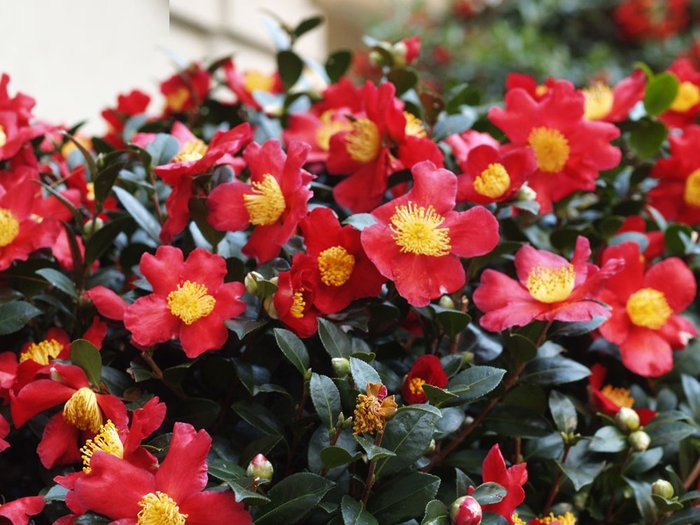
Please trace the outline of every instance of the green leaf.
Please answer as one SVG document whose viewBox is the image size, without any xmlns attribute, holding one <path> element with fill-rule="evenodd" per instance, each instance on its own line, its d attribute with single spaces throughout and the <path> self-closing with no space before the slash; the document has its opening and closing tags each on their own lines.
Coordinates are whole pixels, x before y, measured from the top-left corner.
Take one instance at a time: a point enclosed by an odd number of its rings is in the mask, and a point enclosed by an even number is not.
<svg viewBox="0 0 700 525">
<path fill-rule="evenodd" d="M 170 163 L 180 149 L 179 143 L 175 137 L 166 133 L 158 133 L 153 141 L 146 146 L 146 152 L 150 155 L 152 164 L 154 166 L 160 166 Z M 142 159 L 146 168 L 150 167 L 142 156 Z"/>
<path fill-rule="evenodd" d="M 419 96 L 423 110 L 424 119 L 429 126 L 434 125 L 437 121 L 440 114 L 445 108 L 445 102 L 440 94 L 430 91 L 422 91 Z"/>
<path fill-rule="evenodd" d="M 590 370 L 583 365 L 570 359 L 560 356 L 539 358 L 529 362 L 519 379 L 524 382 L 547 386 L 577 381 L 590 375 Z"/>
<path fill-rule="evenodd" d="M 126 210 L 151 238 L 160 243 L 159 237 L 161 228 L 159 223 L 154 217 L 143 205 L 138 199 L 122 188 L 115 186 L 113 190 L 119 200 Z"/>
<path fill-rule="evenodd" d="M 168 413 L 168 417 L 172 417 L 175 420 L 188 422 L 196 428 L 201 429 L 211 426 L 216 420 L 220 411 L 220 407 L 218 403 L 210 399 L 204 398 L 191 397 L 191 398 L 184 399 L 172 404 L 167 408 L 174 407 Z"/>
<path fill-rule="evenodd" d="M 657 116 L 667 110 L 673 102 L 678 94 L 679 82 L 676 76 L 671 73 L 665 72 L 657 75 L 648 82 L 646 86 L 644 100 L 644 106 L 647 113 L 651 116 Z"/>
<path fill-rule="evenodd" d="M 285 88 L 285 91 L 289 91 L 299 79 L 303 70 L 304 64 L 301 58 L 292 51 L 288 50 L 278 52 L 277 57 L 277 65 L 280 78 Z"/>
<path fill-rule="evenodd" d="M 255 521 L 255 525 L 286 525 L 299 522 L 315 508 L 328 491 L 336 484 L 313 473 L 304 472 L 293 474 L 285 478 L 275 485 L 267 494 L 272 502 L 261 507 Z"/>
<path fill-rule="evenodd" d="M 697 431 L 697 427 L 681 421 L 661 422 L 663 421 L 653 421 L 648 425 L 644 429 L 651 438 L 650 447 L 656 447 L 679 443 L 684 438 L 692 435 Z"/>
<path fill-rule="evenodd" d="M 631 455 L 624 469 L 623 474 L 628 475 L 637 475 L 648 471 L 658 465 L 662 458 L 664 452 L 662 447 L 648 449 L 643 452 L 636 452 Z"/>
<path fill-rule="evenodd" d="M 114 239 L 132 223 L 133 219 L 127 216 L 123 216 L 116 219 L 111 220 L 93 234 L 86 243 L 85 252 L 85 267 L 91 266 L 93 262 L 99 259 L 109 248 L 113 246 Z"/>
<path fill-rule="evenodd" d="M 88 182 L 94 182 L 96 179 L 98 171 L 97 166 L 95 160 L 92 155 L 75 137 L 68 133 L 64 132 L 67 137 L 77 148 L 80 152 L 85 162 L 85 166 L 87 171 Z"/>
<path fill-rule="evenodd" d="M 344 448 L 339 446 L 330 446 L 321 450 L 320 455 L 323 466 L 329 469 L 345 465 L 353 462 L 361 458 L 362 454 L 359 452 L 352 454 Z"/>
<path fill-rule="evenodd" d="M 51 284 L 75 299 L 77 298 L 77 291 L 73 282 L 73 281 L 64 274 L 57 270 L 50 268 L 43 268 L 36 271 L 36 274 L 44 278 Z"/>
<path fill-rule="evenodd" d="M 239 401 L 230 406 L 238 415 L 252 426 L 262 432 L 268 435 L 281 436 L 283 432 L 275 416 L 264 406 L 258 403 L 247 401 Z"/>
<path fill-rule="evenodd" d="M 356 389 L 362 393 L 365 393 L 369 383 L 382 383 L 380 376 L 372 366 L 359 359 L 354 357 L 350 357 L 350 369 L 354 384 Z"/>
<path fill-rule="evenodd" d="M 690 408 L 693 418 L 696 423 L 700 423 L 700 382 L 696 379 L 686 374 L 681 374 L 681 381 L 686 400 Z"/>
<path fill-rule="evenodd" d="M 44 496 L 44 502 L 48 503 L 53 502 L 59 501 L 61 502 L 65 501 L 66 494 L 68 493 L 68 489 L 63 487 L 59 485 L 53 485 L 47 492 Z"/>
<path fill-rule="evenodd" d="M 339 415 L 341 411 L 341 404 L 340 393 L 334 382 L 328 376 L 313 373 L 310 382 L 309 388 L 312 401 L 318 415 L 322 422 L 328 427 L 329 431 L 335 427 Z"/>
<path fill-rule="evenodd" d="M 478 501 L 481 506 L 498 503 L 503 500 L 507 493 L 506 489 L 502 486 L 494 482 L 487 482 L 477 487 L 471 495 L 473 497 Z"/>
<path fill-rule="evenodd" d="M 73 522 L 74 524 L 85 525 L 105 525 L 109 524 L 112 520 L 103 516 L 90 512 L 86 512 L 77 517 Z"/>
<path fill-rule="evenodd" d="M 362 504 L 345 494 L 341 501 L 341 512 L 344 525 L 379 525 L 377 520 L 369 512 L 363 508 Z"/>
<path fill-rule="evenodd" d="M 410 89 L 414 88 L 418 81 L 418 75 L 412 68 L 396 68 L 391 70 L 387 76 L 387 80 L 395 85 L 396 89 L 396 96 L 398 97 Z"/>
<path fill-rule="evenodd" d="M 652 494 L 652 500 L 656 506 L 657 509 L 663 514 L 670 512 L 674 512 L 683 509 L 683 504 L 678 501 L 671 500 L 655 494 Z"/>
<path fill-rule="evenodd" d="M 605 461 L 601 461 L 593 454 L 588 451 L 588 446 L 585 441 L 581 441 L 571 448 L 565 466 L 558 461 L 557 464 L 563 472 L 572 482 L 576 491 L 580 491 L 584 487 L 591 484 L 602 471 L 605 465 Z"/>
<path fill-rule="evenodd" d="M 427 395 L 429 401 L 433 404 L 437 406 L 441 406 L 442 404 L 455 399 L 456 403 L 455 404 L 459 403 L 459 396 L 444 389 L 443 389 L 426 383 L 422 385 L 423 392 Z"/>
<path fill-rule="evenodd" d="M 503 345 L 512 353 L 514 358 L 519 362 L 523 362 L 530 361 L 536 357 L 537 353 L 537 348 L 532 340 L 522 334 L 514 333 L 503 333 Z"/>
<path fill-rule="evenodd" d="M 484 423 L 486 427 L 499 435 L 512 437 L 535 438 L 541 438 L 550 434 L 552 429 L 548 421 L 539 414 L 529 409 L 517 406 L 505 406 L 501 405 L 492 410 L 484 420 Z"/>
<path fill-rule="evenodd" d="M 562 337 L 574 337 L 588 333 L 600 327 L 603 323 L 607 321 L 607 318 L 603 316 L 593 316 L 593 319 L 589 321 L 573 322 L 563 322 L 549 333 L 549 337 L 553 337 L 557 336 Z"/>
<path fill-rule="evenodd" d="M 662 122 L 654 121 L 647 119 L 641 119 L 635 123 L 634 127 L 630 133 L 630 145 L 637 156 L 643 159 L 650 158 L 657 154 L 666 139 L 668 133 L 668 129 Z"/>
<path fill-rule="evenodd" d="M 243 502 L 247 505 L 254 505 L 258 506 L 270 503 L 271 500 L 265 496 L 256 492 L 251 491 L 243 485 L 237 481 L 232 479 L 225 479 L 226 482 L 234 493 L 236 502 Z M 244 478 L 239 481 L 243 481 L 246 479 Z"/>
<path fill-rule="evenodd" d="M 89 341 L 82 339 L 77 339 L 71 343 L 70 354 L 70 359 L 73 364 L 78 366 L 84 370 L 90 382 L 93 386 L 99 386 L 101 381 L 102 369 L 102 359 L 101 354 L 97 347 Z"/>
<path fill-rule="evenodd" d="M 436 319 L 445 330 L 452 340 L 455 336 L 465 330 L 472 318 L 467 314 L 458 310 L 448 309 L 443 309 L 437 305 L 432 307 L 436 310 Z"/>
<path fill-rule="evenodd" d="M 451 521 L 449 517 L 449 512 L 443 503 L 438 500 L 432 500 L 427 504 L 424 517 L 420 525 L 451 525 Z"/>
<path fill-rule="evenodd" d="M 275 328 L 273 331 L 275 338 L 280 349 L 287 358 L 297 369 L 301 373 L 303 377 L 309 367 L 309 357 L 307 349 L 301 339 L 291 332 L 285 329 Z"/>
<path fill-rule="evenodd" d="M 413 518 L 421 516 L 426 506 L 435 496 L 440 484 L 440 477 L 416 471 L 412 471 L 383 485 L 375 492 L 371 496 L 368 503 L 368 509 L 382 525 L 392 525 Z"/>
<path fill-rule="evenodd" d="M 636 481 L 623 476 L 624 481 L 633 489 L 637 507 L 645 523 L 655 523 L 657 517 L 657 510 L 651 495 L 651 485 L 648 483 Z"/>
<path fill-rule="evenodd" d="M 566 396 L 554 390 L 550 393 L 549 402 L 549 407 L 553 417 L 556 426 L 559 431 L 566 433 L 574 432 L 577 426 L 577 416 L 575 407 L 572 401 Z"/>
<path fill-rule="evenodd" d="M 691 239 L 693 232 L 692 228 L 684 224 L 672 224 L 668 226 L 664 232 L 664 241 L 666 250 L 670 255 L 682 257 L 689 253 L 693 247 L 693 243 Z"/>
<path fill-rule="evenodd" d="M 353 352 L 352 344 L 348 336 L 335 324 L 319 316 L 318 321 L 318 331 L 322 344 L 329 355 L 333 358 L 348 358 Z"/>
<path fill-rule="evenodd" d="M 611 425 L 607 425 L 598 429 L 589 444 L 589 449 L 596 452 L 604 452 L 615 453 L 624 450 L 627 446 L 627 440 L 625 435 L 618 429 Z"/>
<path fill-rule="evenodd" d="M 294 37 L 298 38 L 304 34 L 312 30 L 318 26 L 323 23 L 324 19 L 320 16 L 315 16 L 302 20 L 296 27 L 293 31 Z"/>
<path fill-rule="evenodd" d="M 110 165 L 100 171 L 94 183 L 94 193 L 96 202 L 103 203 L 109 195 L 109 194 L 121 171 L 127 163 L 123 161 L 121 161 Z"/>
<path fill-rule="evenodd" d="M 448 391 L 458 396 L 458 401 L 449 401 L 449 404 L 464 403 L 468 403 L 473 402 L 486 395 L 498 386 L 505 374 L 505 370 L 487 366 L 474 366 L 459 373 L 450 380 L 447 386 Z"/>
<path fill-rule="evenodd" d="M 209 211 L 206 205 L 206 199 L 197 197 L 191 197 L 188 202 L 188 208 L 190 216 L 205 239 L 208 243 L 215 247 L 219 244 L 224 237 L 226 233 L 217 230 L 211 226 L 207 220 L 207 216 Z"/>
<path fill-rule="evenodd" d="M 661 525 L 690 525 L 700 523 L 700 508 L 696 507 L 692 507 L 673 514 L 665 518 L 661 523 Z"/>
<path fill-rule="evenodd" d="M 358 435 L 354 437 L 357 442 L 365 451 L 367 455 L 368 460 L 378 459 L 392 457 L 395 455 L 392 451 L 376 445 L 373 442 L 362 436 Z"/>
<path fill-rule="evenodd" d="M 347 50 L 340 50 L 331 54 L 326 61 L 324 66 L 329 78 L 331 84 L 335 83 L 346 73 L 350 66 L 352 61 L 352 53 Z"/>
<path fill-rule="evenodd" d="M 456 133 L 460 133 L 472 127 L 472 126 L 476 121 L 478 116 L 473 109 L 464 107 L 461 113 L 446 116 L 438 121 L 434 127 L 433 132 L 433 140 L 438 141 L 443 140 L 449 136 Z"/>
<path fill-rule="evenodd" d="M 25 326 L 29 320 L 41 314 L 42 311 L 25 301 L 12 301 L 0 304 L 0 335 L 4 335 L 16 332 Z"/>
<path fill-rule="evenodd" d="M 414 410 L 401 410 L 391 419 L 387 422 L 382 441 L 382 446 L 386 449 L 394 452 L 395 456 L 381 460 L 377 465 L 375 474 L 378 478 L 398 471 L 407 466 L 411 465 L 423 455 L 429 446 L 433 437 L 434 425 L 437 418 L 432 414 Z"/>
<path fill-rule="evenodd" d="M 356 229 L 360 231 L 377 223 L 376 219 L 372 215 L 368 213 L 358 213 L 350 216 L 343 221 L 342 222 L 343 225 L 350 225 Z"/>
</svg>

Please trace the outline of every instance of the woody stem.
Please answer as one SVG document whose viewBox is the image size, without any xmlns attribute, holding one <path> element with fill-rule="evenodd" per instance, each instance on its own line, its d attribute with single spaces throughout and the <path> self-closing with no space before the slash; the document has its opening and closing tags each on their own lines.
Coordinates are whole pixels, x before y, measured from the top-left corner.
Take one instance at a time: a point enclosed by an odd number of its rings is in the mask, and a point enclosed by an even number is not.
<svg viewBox="0 0 700 525">
<path fill-rule="evenodd" d="M 362 503 L 365 508 L 374 482 L 374 474 L 376 467 L 377 459 L 371 459 L 366 480 L 365 487 L 362 499 Z M 383 431 L 379 431 L 377 435 L 375 441 L 375 446 L 380 447 L 383 436 Z"/>
</svg>

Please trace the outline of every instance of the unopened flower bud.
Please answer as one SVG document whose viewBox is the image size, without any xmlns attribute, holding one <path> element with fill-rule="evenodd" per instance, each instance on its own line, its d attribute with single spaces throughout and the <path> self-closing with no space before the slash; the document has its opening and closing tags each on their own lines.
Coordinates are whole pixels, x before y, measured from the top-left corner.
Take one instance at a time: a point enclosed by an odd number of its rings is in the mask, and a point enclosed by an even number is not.
<svg viewBox="0 0 700 525">
<path fill-rule="evenodd" d="M 274 305 L 273 295 L 265 298 L 263 302 L 263 306 L 268 315 L 273 319 L 279 319 L 278 314 Z"/>
<path fill-rule="evenodd" d="M 447 295 L 444 295 L 440 297 L 439 302 L 439 306 L 443 308 L 453 309 L 455 308 L 455 304 L 451 297 Z"/>
<path fill-rule="evenodd" d="M 341 378 L 348 376 L 350 372 L 350 361 L 346 358 L 332 358 L 331 363 L 332 363 L 332 367 L 336 377 Z"/>
<path fill-rule="evenodd" d="M 312 369 L 310 368 L 308 368 L 304 374 L 304 380 L 308 382 L 309 381 L 311 380 L 313 373 Z"/>
<path fill-rule="evenodd" d="M 247 292 L 252 295 L 256 295 L 258 288 L 258 281 L 263 279 L 263 276 L 257 272 L 251 271 L 245 276 L 244 280 L 244 284 Z"/>
<path fill-rule="evenodd" d="M 450 511 L 450 518 L 453 525 L 480 525 L 482 518 L 482 508 L 476 499 L 471 496 L 462 496 L 453 502 Z"/>
<path fill-rule="evenodd" d="M 257 454 L 251 461 L 248 466 L 246 472 L 248 477 L 261 480 L 270 481 L 272 478 L 274 473 L 274 469 L 270 461 L 262 454 Z"/>
<path fill-rule="evenodd" d="M 535 190 L 524 184 L 518 191 L 516 197 L 516 201 L 533 201 L 537 199 L 537 194 Z"/>
<path fill-rule="evenodd" d="M 462 363 L 461 367 L 462 366 L 463 367 L 471 365 L 474 361 L 475 356 L 473 352 L 468 351 L 464 351 L 462 353 L 461 351 Z"/>
<path fill-rule="evenodd" d="M 671 483 L 663 479 L 659 479 L 652 484 L 652 494 L 660 496 L 664 498 L 669 499 L 674 497 L 674 489 Z"/>
<path fill-rule="evenodd" d="M 431 441 L 428 447 L 424 453 L 425 456 L 432 454 L 435 450 L 436 446 L 436 442 L 435 439 L 431 439 Z"/>
<path fill-rule="evenodd" d="M 640 426 L 640 418 L 636 411 L 630 408 L 622 407 L 615 416 L 615 420 L 616 424 L 621 431 L 628 433 L 638 430 Z"/>
<path fill-rule="evenodd" d="M 396 66 L 403 67 L 412 64 L 418 57 L 420 53 L 421 41 L 419 36 L 409 37 L 394 44 L 391 49 L 391 53 L 394 59 Z"/>
<path fill-rule="evenodd" d="M 83 227 L 83 231 L 85 235 L 89 235 L 100 230 L 104 226 L 104 222 L 101 218 L 97 217 L 95 219 L 91 219 L 85 222 Z M 93 228 L 93 221 L 94 223 L 94 231 Z"/>
<path fill-rule="evenodd" d="M 642 430 L 638 430 L 631 433 L 628 437 L 628 442 L 630 446 L 634 451 L 641 452 L 645 451 L 649 447 L 651 439 L 647 433 Z"/>
</svg>

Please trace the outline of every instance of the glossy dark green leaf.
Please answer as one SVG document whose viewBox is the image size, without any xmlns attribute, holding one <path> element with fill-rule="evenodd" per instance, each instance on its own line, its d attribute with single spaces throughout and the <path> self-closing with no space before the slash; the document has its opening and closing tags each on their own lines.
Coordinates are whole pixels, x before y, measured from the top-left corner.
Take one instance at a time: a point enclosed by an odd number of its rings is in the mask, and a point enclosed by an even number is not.
<svg viewBox="0 0 700 525">
<path fill-rule="evenodd" d="M 103 203 L 110 193 L 112 188 L 118 177 L 121 170 L 125 167 L 126 163 L 122 161 L 110 165 L 100 171 L 94 183 L 94 193 L 96 202 Z"/>
<path fill-rule="evenodd" d="M 377 477 L 388 475 L 412 464 L 424 454 L 432 441 L 435 420 L 437 419 L 434 415 L 415 410 L 401 410 L 391 419 L 387 422 L 382 442 L 382 447 L 393 452 L 395 456 L 378 461 L 375 473 Z"/>
<path fill-rule="evenodd" d="M 73 282 L 68 276 L 57 270 L 50 268 L 43 268 L 36 271 L 36 274 L 44 278 L 51 284 L 73 298 L 77 298 L 77 291 Z"/>
<path fill-rule="evenodd" d="M 693 507 L 675 513 L 665 518 L 660 525 L 691 525 L 700 523 L 700 507 Z"/>
<path fill-rule="evenodd" d="M 258 403 L 247 401 L 239 401 L 230 406 L 238 415 L 252 426 L 265 434 L 276 436 L 280 436 L 283 434 L 282 429 L 274 414 L 269 411 L 266 407 Z"/>
<path fill-rule="evenodd" d="M 348 358 L 353 352 L 352 345 L 348 336 L 336 325 L 330 321 L 319 317 L 318 320 L 318 330 L 319 336 L 324 347 L 328 354 L 333 358 Z"/>
<path fill-rule="evenodd" d="M 59 501 L 61 502 L 65 501 L 66 495 L 68 493 L 68 489 L 63 487 L 59 485 L 54 485 L 48 490 L 44 496 L 44 502 L 48 503 L 53 502 Z"/>
<path fill-rule="evenodd" d="M 381 383 L 381 378 L 375 369 L 370 365 L 359 359 L 354 357 L 350 357 L 350 369 L 355 387 L 360 393 L 365 394 L 368 383 Z"/>
<path fill-rule="evenodd" d="M 350 225 L 361 232 L 364 229 L 377 223 L 376 219 L 372 215 L 368 213 L 360 213 L 351 215 L 345 219 L 342 223 L 344 225 Z"/>
<path fill-rule="evenodd" d="M 71 363 L 78 366 L 84 370 L 90 382 L 93 386 L 99 386 L 101 381 L 102 371 L 102 357 L 100 352 L 94 344 L 89 341 L 82 339 L 77 339 L 71 343 L 70 354 Z"/>
<path fill-rule="evenodd" d="M 643 159 L 650 158 L 657 154 L 666 139 L 668 132 L 668 128 L 661 122 L 643 119 L 635 123 L 635 126 L 630 133 L 630 145 L 637 156 Z"/>
<path fill-rule="evenodd" d="M 682 257 L 689 253 L 693 246 L 692 238 L 693 232 L 692 228 L 684 224 L 670 224 L 664 232 L 664 241 L 666 250 L 670 255 Z"/>
<path fill-rule="evenodd" d="M 339 415 L 341 411 L 341 403 L 340 394 L 335 384 L 329 377 L 313 373 L 310 381 L 309 388 L 312 401 L 318 415 L 322 423 L 326 425 L 329 430 L 334 428 Z"/>
<path fill-rule="evenodd" d="M 594 454 L 588 451 L 588 446 L 585 441 L 581 441 L 571 448 L 566 463 L 562 465 L 560 461 L 556 461 L 558 466 L 573 484 L 576 491 L 580 490 L 584 487 L 590 485 L 602 471 L 605 466 L 606 462 L 600 459 Z"/>
<path fill-rule="evenodd" d="M 511 353 L 518 362 L 530 361 L 536 357 L 537 353 L 537 348 L 534 342 L 524 335 L 516 333 L 503 333 L 503 344 Z"/>
<path fill-rule="evenodd" d="M 234 493 L 236 502 L 243 502 L 247 505 L 253 505 L 258 506 L 270 503 L 270 498 L 256 492 L 251 491 L 242 484 L 245 479 L 244 477 L 240 482 L 232 479 L 225 480 Z"/>
<path fill-rule="evenodd" d="M 155 139 L 146 146 L 146 152 L 150 155 L 152 164 L 154 166 L 164 165 L 170 163 L 174 157 L 178 154 L 180 147 L 179 143 L 175 137 L 169 134 L 163 133 L 156 134 Z M 148 169 L 148 165 L 144 163 Z"/>
<path fill-rule="evenodd" d="M 459 403 L 467 403 L 476 401 L 490 392 L 497 387 L 505 374 L 505 370 L 498 368 L 487 366 L 474 366 L 459 373 L 450 380 L 447 386 L 447 390 L 453 394 L 457 395 Z M 453 400 L 447 402 L 454 405 L 457 401 Z"/>
<path fill-rule="evenodd" d="M 464 330 L 471 321 L 471 317 L 467 314 L 458 310 L 440 308 L 439 306 L 435 306 L 436 313 L 435 317 L 451 339 Z"/>
<path fill-rule="evenodd" d="M 645 91 L 644 100 L 644 106 L 647 113 L 651 116 L 656 116 L 667 110 L 673 102 L 678 94 L 679 84 L 678 78 L 673 73 L 665 72 L 657 75 L 648 81 Z"/>
<path fill-rule="evenodd" d="M 435 496 L 440 484 L 440 477 L 416 471 L 412 471 L 398 478 L 393 479 L 391 483 L 385 484 L 371 494 L 368 504 L 368 509 L 382 525 L 392 525 L 413 518 L 419 518 L 423 513 L 426 506 Z"/>
<path fill-rule="evenodd" d="M 643 429 L 647 432 L 651 439 L 650 447 L 658 447 L 680 442 L 684 438 L 692 435 L 698 431 L 697 427 L 682 421 L 660 422 L 662 421 L 653 421 Z"/>
<path fill-rule="evenodd" d="M 418 75 L 412 68 L 394 68 L 389 73 L 387 77 L 388 80 L 396 86 L 396 96 L 400 96 L 410 89 L 414 88 L 418 81 Z"/>
<path fill-rule="evenodd" d="M 10 334 L 19 330 L 25 326 L 31 319 L 41 314 L 43 311 L 24 301 L 12 301 L 0 304 L 0 335 Z"/>
<path fill-rule="evenodd" d="M 541 438 L 550 434 L 552 430 L 548 421 L 539 414 L 525 408 L 514 406 L 496 406 L 484 420 L 485 427 L 500 435 L 504 436 L 530 438 Z"/>
<path fill-rule="evenodd" d="M 111 220 L 105 224 L 88 239 L 85 249 L 85 265 L 90 266 L 112 247 L 117 236 L 133 223 L 133 218 L 126 216 Z"/>
<path fill-rule="evenodd" d="M 469 108 L 463 108 L 462 112 L 455 114 L 445 116 L 436 123 L 433 130 L 433 140 L 438 141 L 443 140 L 449 136 L 456 133 L 460 133 L 472 127 L 477 119 L 477 113 Z"/>
<path fill-rule="evenodd" d="M 72 142 L 82 155 L 86 169 L 87 173 L 86 172 L 88 182 L 94 182 L 97 176 L 98 170 L 95 160 L 91 152 L 86 149 L 80 141 L 73 136 L 67 133 L 65 133 L 68 139 Z"/>
<path fill-rule="evenodd" d="M 534 359 L 528 364 L 520 377 L 520 381 L 546 386 L 567 383 L 577 381 L 590 375 L 590 370 L 583 365 L 570 359 L 559 356 Z"/>
<path fill-rule="evenodd" d="M 362 504 L 345 494 L 342 499 L 341 504 L 341 512 L 343 523 L 343 525 L 379 525 L 377 520 L 367 510 L 363 508 Z"/>
<path fill-rule="evenodd" d="M 478 501 L 481 506 L 498 503 L 503 500 L 507 493 L 506 489 L 498 483 L 492 482 L 487 482 L 478 486 L 471 495 L 473 497 Z"/>
<path fill-rule="evenodd" d="M 77 517 L 73 522 L 74 524 L 85 525 L 106 525 L 113 521 L 103 516 L 90 512 L 86 512 Z"/>
<path fill-rule="evenodd" d="M 268 321 L 253 321 L 242 319 L 232 319 L 226 320 L 224 322 L 228 329 L 235 333 L 240 340 L 242 340 L 249 334 L 268 324 Z"/>
<path fill-rule="evenodd" d="M 299 522 L 312 511 L 325 495 L 336 484 L 313 473 L 303 472 L 293 474 L 283 479 L 273 487 L 267 494 L 271 501 L 270 503 L 261 507 L 255 521 L 256 525 L 286 525 Z"/>
<path fill-rule="evenodd" d="M 362 454 L 359 452 L 352 454 L 344 448 L 339 446 L 330 446 L 321 450 L 320 457 L 325 468 L 333 468 L 349 464 L 361 458 Z"/>
<path fill-rule="evenodd" d="M 194 221 L 200 231 L 207 242 L 213 246 L 217 246 L 225 236 L 225 232 L 219 231 L 212 227 L 207 220 L 207 216 L 209 211 L 206 205 L 206 199 L 197 197 L 191 197 L 188 202 L 188 209 L 190 214 L 190 218 Z"/>
<path fill-rule="evenodd" d="M 570 433 L 575 431 L 577 426 L 577 416 L 575 407 L 572 401 L 566 396 L 555 390 L 550 393 L 549 402 L 549 408 L 556 426 L 559 431 L 566 433 Z"/>
<path fill-rule="evenodd" d="M 364 437 L 360 435 L 354 436 L 354 437 L 357 442 L 363 449 L 367 455 L 368 460 L 379 459 L 391 457 L 395 456 L 394 452 L 379 446 L 375 445 L 375 443 Z"/>
<path fill-rule="evenodd" d="M 554 327 L 550 333 L 551 337 L 559 336 L 564 337 L 574 337 L 588 333 L 600 327 L 603 323 L 607 321 L 607 318 L 602 316 L 593 316 L 593 319 L 589 321 L 571 322 L 562 322 L 558 325 Z"/>
<path fill-rule="evenodd" d="M 459 402 L 459 396 L 444 389 L 443 389 L 426 383 L 422 385 L 423 392 L 427 395 L 429 401 L 436 406 L 440 406 L 444 403 L 451 401 Z"/>
<path fill-rule="evenodd" d="M 325 65 L 325 69 L 331 83 L 335 83 L 346 73 L 350 66 L 352 61 L 352 53 L 347 50 L 340 50 L 331 54 L 326 61 Z"/>
<path fill-rule="evenodd" d="M 144 206 L 139 200 L 130 193 L 122 188 L 115 186 L 113 190 L 118 199 L 127 211 L 144 231 L 156 242 L 160 242 L 159 238 L 161 227 L 157 220 L 154 217 Z"/>
<path fill-rule="evenodd" d="M 310 31 L 322 24 L 324 21 L 323 17 L 317 16 L 314 17 L 306 18 L 299 23 L 293 31 L 294 36 L 297 38 Z"/>
<path fill-rule="evenodd" d="M 651 484 L 630 479 L 625 477 L 624 480 L 632 489 L 634 494 L 637 507 L 645 523 L 654 523 L 658 517 L 657 509 L 651 496 Z"/>
<path fill-rule="evenodd" d="M 589 444 L 589 449 L 596 452 L 602 452 L 615 453 L 624 450 L 627 446 L 627 438 L 618 428 L 611 425 L 607 425 L 597 430 Z"/>
<path fill-rule="evenodd" d="M 220 411 L 220 405 L 216 402 L 210 399 L 204 398 L 190 397 L 169 405 L 168 416 L 178 421 L 184 421 L 189 423 L 198 429 L 206 428 L 212 425 L 216 420 Z"/>
<path fill-rule="evenodd" d="M 275 338 L 280 349 L 287 358 L 303 376 L 309 367 L 309 354 L 304 344 L 301 339 L 289 330 L 279 328 L 275 328 L 273 331 Z"/>
<path fill-rule="evenodd" d="M 451 525 L 451 522 L 448 510 L 442 502 L 438 500 L 431 500 L 426 506 L 424 518 L 421 522 L 421 525 Z"/>
<path fill-rule="evenodd" d="M 289 50 L 284 50 L 277 53 L 277 64 L 280 77 L 286 91 L 290 90 L 299 79 L 303 70 L 304 64 L 301 58 L 295 53 Z"/>
</svg>

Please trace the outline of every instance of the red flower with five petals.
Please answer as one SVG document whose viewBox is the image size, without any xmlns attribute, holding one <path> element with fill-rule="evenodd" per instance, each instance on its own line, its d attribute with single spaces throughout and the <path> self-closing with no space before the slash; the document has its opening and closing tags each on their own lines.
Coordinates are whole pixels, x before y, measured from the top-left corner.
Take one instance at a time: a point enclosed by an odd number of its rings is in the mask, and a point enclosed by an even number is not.
<svg viewBox="0 0 700 525">
<path fill-rule="evenodd" d="M 441 388 L 445 387 L 448 383 L 448 379 L 447 375 L 444 371 L 438 357 L 431 354 L 427 354 L 419 357 L 413 364 L 404 381 L 402 389 L 402 395 L 403 401 L 407 404 L 412 404 L 425 403 L 428 398 L 422 388 L 424 384 L 432 385 Z"/>
</svg>

